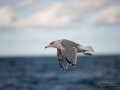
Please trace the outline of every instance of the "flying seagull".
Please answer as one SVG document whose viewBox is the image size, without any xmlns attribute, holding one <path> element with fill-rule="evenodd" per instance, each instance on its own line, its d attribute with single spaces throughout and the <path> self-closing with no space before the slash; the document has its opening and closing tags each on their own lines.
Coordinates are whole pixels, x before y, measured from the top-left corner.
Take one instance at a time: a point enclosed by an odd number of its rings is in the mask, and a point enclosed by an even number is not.
<svg viewBox="0 0 120 90">
<path fill-rule="evenodd" d="M 57 48 L 57 55 L 60 66 L 63 70 L 66 70 L 68 66 L 68 64 L 72 64 L 75 68 L 75 66 L 77 62 L 77 58 L 76 53 L 80 53 L 81 52 L 86 55 L 92 56 L 93 55 L 89 52 L 94 52 L 94 51 L 91 46 L 83 46 L 72 41 L 64 39 L 60 40 L 52 41 L 50 44 L 45 47 L 45 48 L 52 47 Z"/>
</svg>

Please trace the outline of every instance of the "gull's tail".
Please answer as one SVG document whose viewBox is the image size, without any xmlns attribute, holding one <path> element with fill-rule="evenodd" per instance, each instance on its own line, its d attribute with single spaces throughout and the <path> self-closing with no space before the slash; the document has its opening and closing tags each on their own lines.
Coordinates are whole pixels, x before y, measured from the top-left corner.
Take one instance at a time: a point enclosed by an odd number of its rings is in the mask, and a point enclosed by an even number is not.
<svg viewBox="0 0 120 90">
<path fill-rule="evenodd" d="M 80 46 L 80 49 L 83 51 L 87 51 L 94 52 L 94 51 L 91 46 Z"/>
<path fill-rule="evenodd" d="M 83 54 L 91 56 L 93 55 L 89 52 L 94 52 L 94 51 L 91 46 L 79 46 L 79 49 Z"/>
</svg>

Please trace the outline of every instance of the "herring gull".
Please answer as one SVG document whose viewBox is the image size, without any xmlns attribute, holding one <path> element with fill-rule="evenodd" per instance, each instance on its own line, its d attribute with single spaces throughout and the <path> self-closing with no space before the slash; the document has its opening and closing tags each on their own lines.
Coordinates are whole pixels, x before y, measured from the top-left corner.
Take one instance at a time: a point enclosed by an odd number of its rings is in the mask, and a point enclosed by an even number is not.
<svg viewBox="0 0 120 90">
<path fill-rule="evenodd" d="M 66 70 L 68 66 L 68 64 L 72 64 L 75 68 L 75 66 L 77 62 L 77 58 L 76 53 L 80 53 L 81 52 L 86 55 L 91 56 L 93 55 L 89 52 L 94 52 L 94 51 L 91 46 L 83 46 L 79 44 L 69 40 L 63 39 L 61 40 L 52 41 L 50 44 L 45 47 L 45 48 L 52 47 L 57 48 L 57 55 L 60 66 L 63 70 Z"/>
</svg>

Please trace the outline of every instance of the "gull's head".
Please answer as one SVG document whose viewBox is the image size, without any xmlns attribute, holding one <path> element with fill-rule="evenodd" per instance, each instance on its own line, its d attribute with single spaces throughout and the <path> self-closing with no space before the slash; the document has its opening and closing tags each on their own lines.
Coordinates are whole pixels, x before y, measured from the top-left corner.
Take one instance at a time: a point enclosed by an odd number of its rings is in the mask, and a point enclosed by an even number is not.
<svg viewBox="0 0 120 90">
<path fill-rule="evenodd" d="M 52 41 L 49 45 L 45 46 L 45 49 L 51 47 L 52 47 L 56 48 L 57 42 L 58 41 Z"/>
</svg>

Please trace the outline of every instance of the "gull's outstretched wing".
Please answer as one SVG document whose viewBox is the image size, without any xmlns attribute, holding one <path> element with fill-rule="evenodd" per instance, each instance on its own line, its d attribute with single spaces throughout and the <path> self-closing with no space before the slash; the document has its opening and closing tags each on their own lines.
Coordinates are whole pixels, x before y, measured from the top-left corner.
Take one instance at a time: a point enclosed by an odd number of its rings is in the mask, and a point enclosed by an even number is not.
<svg viewBox="0 0 120 90">
<path fill-rule="evenodd" d="M 62 67 L 64 71 L 65 69 L 66 71 L 68 64 L 68 60 L 67 62 L 66 57 L 62 54 L 61 50 L 57 49 L 57 55 L 61 69 Z"/>
<path fill-rule="evenodd" d="M 75 50 L 75 46 L 77 46 L 77 44 L 73 42 L 65 40 L 64 40 L 62 41 L 61 42 L 61 47 L 62 45 L 61 50 L 63 55 L 66 56 L 67 59 L 69 63 L 71 63 L 74 67 L 76 65 L 77 59 Z"/>
</svg>

